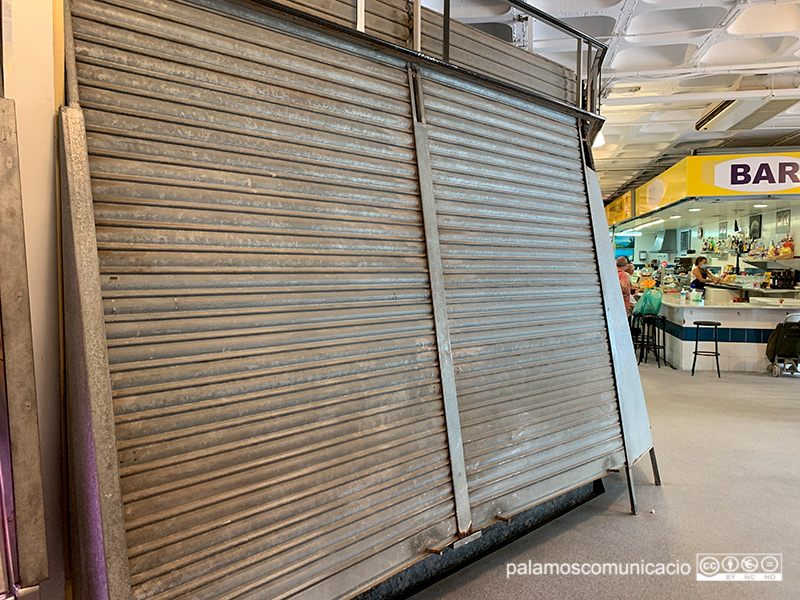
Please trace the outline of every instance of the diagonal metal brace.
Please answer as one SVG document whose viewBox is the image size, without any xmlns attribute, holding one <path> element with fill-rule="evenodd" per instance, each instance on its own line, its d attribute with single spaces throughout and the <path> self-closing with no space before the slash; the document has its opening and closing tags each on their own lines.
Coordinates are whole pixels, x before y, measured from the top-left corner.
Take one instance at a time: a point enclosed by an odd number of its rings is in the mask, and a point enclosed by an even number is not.
<svg viewBox="0 0 800 600">
<path fill-rule="evenodd" d="M 461 537 L 469 534 L 472 524 L 457 396 L 455 377 L 444 288 L 444 281 L 431 166 L 430 151 L 427 126 L 424 120 L 424 104 L 419 75 L 409 67 L 409 80 L 413 117 L 413 125 L 427 256 L 442 389 L 458 530 Z"/>
</svg>

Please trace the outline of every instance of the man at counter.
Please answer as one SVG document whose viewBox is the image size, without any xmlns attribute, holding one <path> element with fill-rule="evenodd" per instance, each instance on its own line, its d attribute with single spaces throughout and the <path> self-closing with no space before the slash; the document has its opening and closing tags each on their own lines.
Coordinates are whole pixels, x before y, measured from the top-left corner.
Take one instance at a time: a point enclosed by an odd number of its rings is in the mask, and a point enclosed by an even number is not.
<svg viewBox="0 0 800 600">
<path fill-rule="evenodd" d="M 719 283 L 721 279 L 712 275 L 706 267 L 707 263 L 707 259 L 699 255 L 695 261 L 695 265 L 691 272 L 695 279 L 691 283 L 690 287 L 699 290 L 705 290 L 705 283 Z"/>
</svg>

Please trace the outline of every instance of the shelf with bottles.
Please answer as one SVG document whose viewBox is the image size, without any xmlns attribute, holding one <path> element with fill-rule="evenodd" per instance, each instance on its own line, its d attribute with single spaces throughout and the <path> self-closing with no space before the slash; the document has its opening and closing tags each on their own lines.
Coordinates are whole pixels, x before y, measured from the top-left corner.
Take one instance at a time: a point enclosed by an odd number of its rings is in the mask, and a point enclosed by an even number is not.
<svg viewBox="0 0 800 600">
<path fill-rule="evenodd" d="M 731 250 L 727 243 L 727 240 L 721 240 L 711 237 L 704 239 L 701 251 L 703 254 L 710 255 L 719 256 L 728 254 Z"/>
</svg>

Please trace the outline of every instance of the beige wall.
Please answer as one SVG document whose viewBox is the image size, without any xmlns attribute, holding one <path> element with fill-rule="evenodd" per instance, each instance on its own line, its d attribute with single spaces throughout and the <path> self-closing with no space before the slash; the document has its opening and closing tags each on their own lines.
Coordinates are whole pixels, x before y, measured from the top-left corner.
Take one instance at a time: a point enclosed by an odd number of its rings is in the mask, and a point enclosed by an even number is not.
<svg viewBox="0 0 800 600">
<path fill-rule="evenodd" d="M 11 39 L 4 39 L 4 47 L 10 55 L 4 53 L 5 96 L 16 101 L 21 175 L 30 294 L 36 380 L 42 450 L 43 476 L 50 570 L 50 578 L 41 588 L 43 600 L 57 600 L 64 597 L 63 508 L 62 477 L 62 417 L 59 319 L 58 220 L 56 177 L 56 110 L 61 101 L 62 89 L 63 55 L 60 28 L 61 0 L 13 0 L 3 4 L 11 7 L 10 30 L 4 29 Z"/>
</svg>

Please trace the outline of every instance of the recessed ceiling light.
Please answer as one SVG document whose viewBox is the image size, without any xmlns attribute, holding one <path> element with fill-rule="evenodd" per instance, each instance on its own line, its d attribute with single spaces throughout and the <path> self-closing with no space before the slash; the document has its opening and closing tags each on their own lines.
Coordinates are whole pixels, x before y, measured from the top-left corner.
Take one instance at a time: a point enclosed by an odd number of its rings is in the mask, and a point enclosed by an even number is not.
<svg viewBox="0 0 800 600">
<path fill-rule="evenodd" d="M 669 218 L 671 219 L 678 219 L 682 217 L 679 215 L 674 215 Z"/>
<path fill-rule="evenodd" d="M 691 208 L 687 210 L 690 212 L 698 212 L 702 210 L 699 208 Z"/>
<path fill-rule="evenodd" d="M 664 222 L 666 220 L 662 219 L 658 219 L 660 220 L 657 220 L 642 224 L 634 228 L 633 231 L 638 231 L 644 228 L 659 224 Z"/>
<path fill-rule="evenodd" d="M 764 208 L 768 206 L 769 205 L 763 204 L 756 204 L 752 206 L 755 208 Z"/>
</svg>

